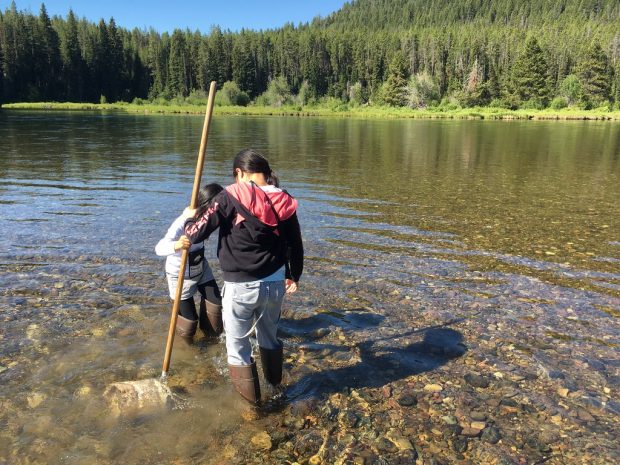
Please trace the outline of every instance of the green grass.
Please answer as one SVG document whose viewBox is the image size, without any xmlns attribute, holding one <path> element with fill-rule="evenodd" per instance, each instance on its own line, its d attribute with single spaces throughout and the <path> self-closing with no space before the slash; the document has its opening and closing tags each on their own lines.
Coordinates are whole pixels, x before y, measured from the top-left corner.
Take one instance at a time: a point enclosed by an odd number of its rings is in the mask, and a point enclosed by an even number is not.
<svg viewBox="0 0 620 465">
<path fill-rule="evenodd" d="M 381 107 L 372 106 L 349 107 L 344 103 L 334 107 L 320 106 L 294 106 L 272 107 L 251 105 L 246 107 L 234 106 L 215 106 L 214 113 L 219 115 L 300 116 L 322 116 L 372 118 L 409 118 L 432 119 L 484 119 L 499 120 L 503 119 L 560 120 L 607 120 L 620 121 L 620 111 L 592 110 L 583 110 L 571 108 L 556 110 L 549 109 L 541 110 L 510 110 L 501 108 L 483 107 L 450 109 L 432 108 L 421 110 L 414 110 L 407 108 Z M 160 103 L 127 103 L 123 102 L 102 104 L 80 103 L 38 102 L 34 103 L 18 103 L 4 104 L 1 109 L 40 110 L 120 111 L 138 114 L 204 114 L 206 104 L 194 104 L 169 102 L 164 104 Z"/>
</svg>

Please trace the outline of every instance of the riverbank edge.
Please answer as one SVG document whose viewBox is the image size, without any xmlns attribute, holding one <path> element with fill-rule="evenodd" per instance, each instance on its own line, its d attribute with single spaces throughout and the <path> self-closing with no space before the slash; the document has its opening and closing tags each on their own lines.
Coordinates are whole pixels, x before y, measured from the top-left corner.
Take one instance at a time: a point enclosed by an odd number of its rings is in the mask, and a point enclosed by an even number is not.
<svg viewBox="0 0 620 465">
<path fill-rule="evenodd" d="M 553 110 L 549 109 L 541 110 L 528 109 L 510 110 L 501 108 L 481 107 L 446 110 L 442 109 L 434 109 L 416 110 L 408 108 L 380 107 L 356 107 L 345 109 L 322 107 L 301 107 L 229 106 L 215 106 L 214 114 L 225 115 L 321 117 L 344 117 L 390 119 L 454 119 L 493 120 L 577 120 L 620 121 L 620 111 L 587 110 L 571 109 Z M 204 114 L 206 105 L 180 104 L 161 105 L 157 104 L 111 103 L 100 104 L 86 103 L 31 102 L 33 103 L 10 103 L 2 105 L 0 109 L 9 110 L 116 111 L 121 111 L 134 114 Z"/>
</svg>

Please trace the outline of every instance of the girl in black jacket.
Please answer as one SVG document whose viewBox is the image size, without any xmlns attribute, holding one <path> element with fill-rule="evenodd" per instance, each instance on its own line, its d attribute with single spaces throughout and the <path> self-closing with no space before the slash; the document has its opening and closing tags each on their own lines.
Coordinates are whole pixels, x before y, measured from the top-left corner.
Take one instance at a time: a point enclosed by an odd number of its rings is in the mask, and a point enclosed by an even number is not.
<svg viewBox="0 0 620 465">
<path fill-rule="evenodd" d="M 212 232 L 219 228 L 218 255 L 224 279 L 222 306 L 229 368 L 233 385 L 242 396 L 254 404 L 260 400 L 260 386 L 249 337 L 255 329 L 265 378 L 271 385 L 279 385 L 282 377 L 283 344 L 276 336 L 284 294 L 297 292 L 303 268 L 303 246 L 297 214 L 297 201 L 285 191 L 278 187 L 278 181 L 265 158 L 256 151 L 249 149 L 238 153 L 233 164 L 233 172 L 236 181 L 215 197 L 209 209 L 197 217 L 195 210 L 187 208 L 184 213 L 187 218 L 184 228 L 185 234 L 192 243 L 206 240 Z"/>
</svg>

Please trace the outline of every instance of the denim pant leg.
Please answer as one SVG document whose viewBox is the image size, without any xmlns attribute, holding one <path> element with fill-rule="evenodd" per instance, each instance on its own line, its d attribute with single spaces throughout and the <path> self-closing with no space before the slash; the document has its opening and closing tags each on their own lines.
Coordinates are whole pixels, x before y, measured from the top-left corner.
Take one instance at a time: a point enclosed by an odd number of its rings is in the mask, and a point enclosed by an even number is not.
<svg viewBox="0 0 620 465">
<path fill-rule="evenodd" d="M 261 283 L 261 305 L 259 309 L 260 314 L 257 315 L 258 320 L 256 326 L 257 341 L 259 346 L 266 349 L 274 349 L 279 348 L 281 344 L 277 337 L 277 330 L 280 317 L 282 304 L 285 292 L 285 286 L 284 281 L 269 281 Z"/>
<path fill-rule="evenodd" d="M 232 365 L 247 365 L 251 364 L 252 347 L 248 337 L 254 324 L 255 311 L 260 306 L 260 291 L 261 283 L 256 281 L 248 283 L 225 283 L 222 302 L 223 308 L 223 321 L 226 334 L 226 346 L 228 363 Z"/>
</svg>

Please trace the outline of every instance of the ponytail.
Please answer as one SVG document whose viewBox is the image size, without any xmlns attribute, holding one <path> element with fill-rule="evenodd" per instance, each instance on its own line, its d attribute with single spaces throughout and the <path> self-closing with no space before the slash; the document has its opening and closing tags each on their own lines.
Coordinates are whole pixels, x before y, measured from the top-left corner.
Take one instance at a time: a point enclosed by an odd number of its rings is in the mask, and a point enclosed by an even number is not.
<svg viewBox="0 0 620 465">
<path fill-rule="evenodd" d="M 264 176 L 267 183 L 276 187 L 279 187 L 279 179 L 276 174 L 272 171 L 266 158 L 254 149 L 246 149 L 239 152 L 235 157 L 233 164 L 233 175 L 236 176 L 236 170 L 239 169 L 244 172 L 249 173 L 262 173 Z"/>
<path fill-rule="evenodd" d="M 279 179 L 277 175 L 271 170 L 270 170 L 269 175 L 265 175 L 267 184 L 272 185 L 276 187 L 279 187 Z"/>
</svg>

